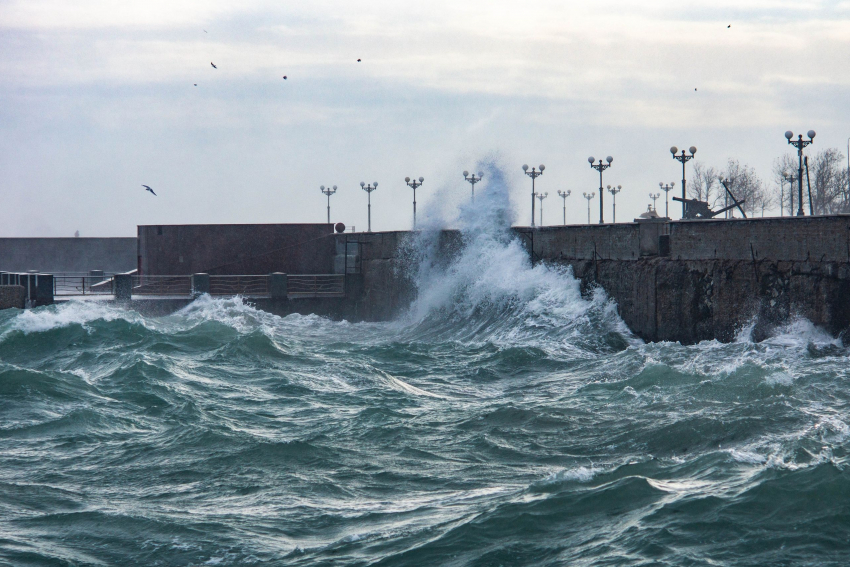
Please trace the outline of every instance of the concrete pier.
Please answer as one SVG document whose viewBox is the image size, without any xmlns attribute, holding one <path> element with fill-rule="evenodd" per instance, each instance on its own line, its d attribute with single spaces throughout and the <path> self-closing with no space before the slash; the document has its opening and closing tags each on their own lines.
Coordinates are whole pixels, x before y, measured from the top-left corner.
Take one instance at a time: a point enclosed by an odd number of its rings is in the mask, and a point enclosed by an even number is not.
<svg viewBox="0 0 850 567">
<path fill-rule="evenodd" d="M 650 222 L 536 228 L 515 227 L 514 231 L 527 248 L 531 260 L 570 267 L 586 292 L 599 285 L 616 301 L 620 315 L 635 334 L 648 341 L 675 341 L 690 343 L 713 339 L 730 342 L 743 327 L 754 323 L 754 339 L 764 338 L 777 326 L 800 316 L 838 336 L 850 329 L 850 215 L 833 215 L 816 217 Z M 404 249 L 409 232 L 338 235 L 338 242 L 359 242 L 363 292 L 355 301 L 357 314 L 365 320 L 387 320 L 397 315 L 416 295 L 415 283 L 408 279 Z M 459 248 L 461 235 L 447 230 L 441 234 L 437 255 L 449 259 Z"/>
</svg>

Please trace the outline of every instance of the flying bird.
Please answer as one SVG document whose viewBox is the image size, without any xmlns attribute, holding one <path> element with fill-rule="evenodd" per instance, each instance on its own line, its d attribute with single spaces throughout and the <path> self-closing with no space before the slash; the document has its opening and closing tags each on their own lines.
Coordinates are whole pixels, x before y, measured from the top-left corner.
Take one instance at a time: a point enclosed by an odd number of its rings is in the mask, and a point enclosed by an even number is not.
<svg viewBox="0 0 850 567">
<path fill-rule="evenodd" d="M 285 80 L 287 80 L 287 76 L 285 74 L 282 78 Z"/>
<path fill-rule="evenodd" d="M 204 29 L 204 31 L 203 29 L 204 33 L 208 33 L 207 30 Z"/>
<path fill-rule="evenodd" d="M 197 87 L 197 83 L 195 83 L 194 86 Z"/>
<path fill-rule="evenodd" d="M 152 189 L 151 187 L 143 184 L 142 185 L 144 188 L 155 196 L 156 196 L 156 194 Z"/>
<path fill-rule="evenodd" d="M 215 69 L 217 69 L 217 66 L 212 62 L 211 61 L 211 66 Z"/>
<path fill-rule="evenodd" d="M 359 58 L 358 57 L 357 62 L 361 62 L 361 59 Z"/>
<path fill-rule="evenodd" d="M 730 28 L 731 28 L 731 24 L 729 25 L 727 25 L 727 29 Z"/>
</svg>

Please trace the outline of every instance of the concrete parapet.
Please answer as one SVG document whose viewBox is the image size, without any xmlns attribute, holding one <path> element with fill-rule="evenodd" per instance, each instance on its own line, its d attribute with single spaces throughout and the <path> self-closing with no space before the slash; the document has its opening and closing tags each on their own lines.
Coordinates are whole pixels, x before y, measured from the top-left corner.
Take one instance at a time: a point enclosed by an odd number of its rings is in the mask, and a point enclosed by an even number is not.
<svg viewBox="0 0 850 567">
<path fill-rule="evenodd" d="M 196 297 L 206 293 L 210 293 L 210 275 L 206 273 L 196 273 L 191 276 L 191 283 L 192 295 Z"/>
<path fill-rule="evenodd" d="M 116 274 L 113 279 L 113 287 L 115 299 L 121 301 L 130 301 L 132 294 L 132 274 Z"/>
<path fill-rule="evenodd" d="M 54 276 L 51 274 L 36 274 L 36 283 L 35 306 L 53 305 L 54 301 Z"/>
<path fill-rule="evenodd" d="M 6 309 L 11 308 L 24 309 L 25 305 L 26 291 L 24 287 L 19 285 L 0 285 L 0 309 Z"/>
<path fill-rule="evenodd" d="M 278 272 L 276 272 L 269 275 L 269 280 L 268 285 L 270 297 L 273 299 L 287 299 L 288 295 L 288 285 L 287 274 Z"/>
</svg>

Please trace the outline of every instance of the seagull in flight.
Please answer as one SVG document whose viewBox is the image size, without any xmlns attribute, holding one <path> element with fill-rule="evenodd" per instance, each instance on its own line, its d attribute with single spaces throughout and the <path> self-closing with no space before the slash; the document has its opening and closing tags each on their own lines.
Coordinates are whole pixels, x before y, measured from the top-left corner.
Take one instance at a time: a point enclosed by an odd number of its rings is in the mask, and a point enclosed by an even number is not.
<svg viewBox="0 0 850 567">
<path fill-rule="evenodd" d="M 144 188 L 155 196 L 156 196 L 156 194 L 152 189 L 151 187 L 143 184 L 142 185 Z"/>
<path fill-rule="evenodd" d="M 217 69 L 217 66 L 212 62 L 210 63 L 213 68 L 216 69 Z"/>
<path fill-rule="evenodd" d="M 282 78 L 285 80 L 287 80 L 287 76 L 285 74 Z"/>
<path fill-rule="evenodd" d="M 357 62 L 361 62 L 361 59 L 359 58 L 358 57 Z"/>
</svg>

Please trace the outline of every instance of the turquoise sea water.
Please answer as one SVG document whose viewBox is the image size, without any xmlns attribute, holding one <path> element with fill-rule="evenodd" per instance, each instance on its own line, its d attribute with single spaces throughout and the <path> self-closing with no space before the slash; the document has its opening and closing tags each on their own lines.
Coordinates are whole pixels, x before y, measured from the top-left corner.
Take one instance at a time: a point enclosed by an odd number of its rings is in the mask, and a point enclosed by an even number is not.
<svg viewBox="0 0 850 567">
<path fill-rule="evenodd" d="M 0 313 L 0 563 L 12 565 L 753 565 L 846 565 L 850 560 L 850 436 L 848 350 L 806 321 L 793 322 L 764 343 L 752 343 L 745 328 L 733 344 L 645 344 L 630 334 L 603 293 L 584 299 L 570 274 L 541 264 L 532 268 L 521 245 L 497 230 L 483 230 L 470 228 L 461 260 L 447 264 L 434 257 L 426 232 L 412 246 L 421 295 L 408 314 L 388 324 L 336 322 L 314 316 L 275 317 L 239 300 L 202 298 L 173 316 L 149 317 L 94 302 Z"/>
</svg>

